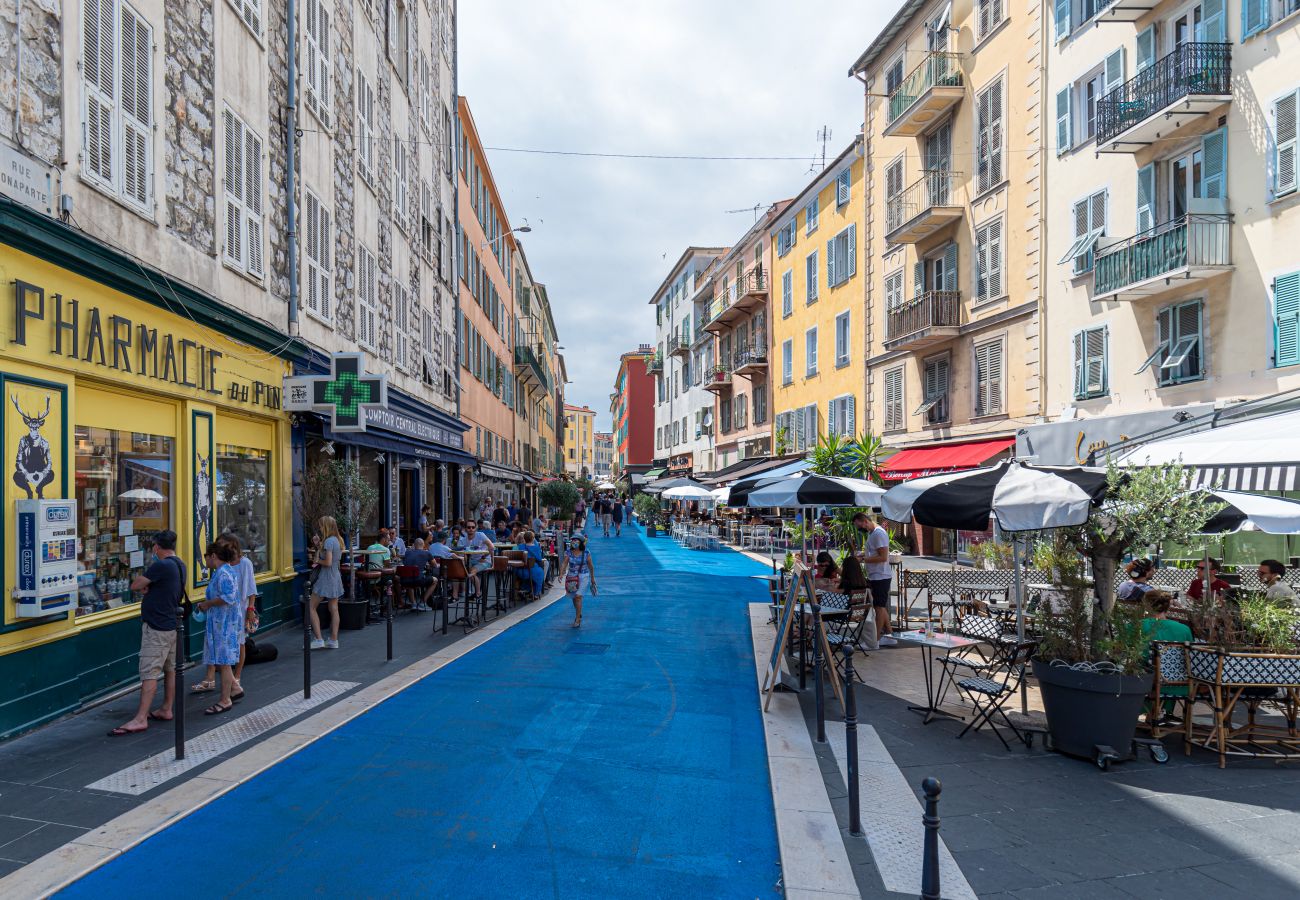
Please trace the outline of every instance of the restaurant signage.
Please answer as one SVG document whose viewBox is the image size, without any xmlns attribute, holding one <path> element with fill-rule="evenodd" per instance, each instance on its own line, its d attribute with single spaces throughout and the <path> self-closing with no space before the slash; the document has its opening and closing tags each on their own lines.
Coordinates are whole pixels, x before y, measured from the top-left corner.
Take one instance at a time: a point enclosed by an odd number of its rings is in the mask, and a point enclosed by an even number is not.
<svg viewBox="0 0 1300 900">
<path fill-rule="evenodd" d="M 1149 434 L 1189 418 L 1211 413 L 1214 408 L 1211 402 L 1116 416 L 1103 416 L 1030 426 L 1021 430 L 1016 438 L 1016 457 L 1040 465 L 1106 465 L 1108 448 L 1123 441 Z"/>
</svg>

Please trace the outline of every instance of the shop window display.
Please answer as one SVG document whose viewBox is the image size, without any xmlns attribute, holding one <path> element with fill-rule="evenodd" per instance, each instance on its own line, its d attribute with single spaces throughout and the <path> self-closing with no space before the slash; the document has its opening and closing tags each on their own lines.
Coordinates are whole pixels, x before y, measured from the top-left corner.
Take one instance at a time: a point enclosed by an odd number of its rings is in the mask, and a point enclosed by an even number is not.
<svg viewBox="0 0 1300 900">
<path fill-rule="evenodd" d="M 171 437 L 76 426 L 76 474 L 75 489 L 80 519 L 79 527 L 82 544 L 77 615 L 81 616 L 139 602 L 140 598 L 129 591 L 132 578 L 143 571 L 152 552 L 152 536 L 160 530 L 173 527 L 174 441 Z"/>
<path fill-rule="evenodd" d="M 219 443 L 216 448 L 217 462 L 216 470 L 217 532 L 221 534 L 233 534 L 239 541 L 244 554 L 252 561 L 256 573 L 270 571 L 270 469 L 271 455 L 269 451 Z"/>
</svg>

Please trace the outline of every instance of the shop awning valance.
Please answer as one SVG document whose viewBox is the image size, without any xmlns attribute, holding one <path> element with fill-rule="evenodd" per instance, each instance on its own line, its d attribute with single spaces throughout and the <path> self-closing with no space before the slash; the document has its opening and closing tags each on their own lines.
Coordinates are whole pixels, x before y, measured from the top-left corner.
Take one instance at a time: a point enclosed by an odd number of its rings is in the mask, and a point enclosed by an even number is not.
<svg viewBox="0 0 1300 900">
<path fill-rule="evenodd" d="M 1225 424 L 1219 427 L 1151 442 L 1138 447 L 1120 458 L 1120 466 L 1153 466 L 1172 463 L 1191 467 L 1193 483 L 1198 486 L 1250 491 L 1300 490 L 1300 452 L 1297 448 L 1296 434 L 1300 434 L 1300 411 L 1290 412 Z"/>
<path fill-rule="evenodd" d="M 482 476 L 499 480 L 517 482 L 524 480 L 524 473 L 519 470 L 487 463 L 479 462 L 479 471 Z"/>
<path fill-rule="evenodd" d="M 323 438 L 334 441 L 341 445 L 350 444 L 387 452 L 393 452 L 446 463 L 462 465 L 474 465 L 477 461 L 473 456 L 460 450 L 433 443 L 411 441 L 380 429 L 372 429 L 362 432 L 333 433 L 327 423 L 322 423 L 321 432 Z"/>
<path fill-rule="evenodd" d="M 899 481 L 974 468 L 990 461 L 997 455 L 1014 447 L 1015 438 L 1001 438 L 997 439 L 903 450 L 888 459 L 882 467 L 882 478 L 887 481 Z"/>
</svg>

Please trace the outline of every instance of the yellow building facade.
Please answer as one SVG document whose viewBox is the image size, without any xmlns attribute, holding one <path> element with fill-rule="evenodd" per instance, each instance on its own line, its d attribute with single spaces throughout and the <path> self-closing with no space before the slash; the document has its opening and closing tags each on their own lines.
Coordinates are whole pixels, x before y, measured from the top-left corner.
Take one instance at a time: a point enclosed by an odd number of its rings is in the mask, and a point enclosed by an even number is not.
<svg viewBox="0 0 1300 900">
<path fill-rule="evenodd" d="M 595 412 L 589 408 L 566 404 L 564 408 L 565 418 L 565 441 L 564 448 L 565 472 L 574 477 L 592 477 L 595 461 Z"/>
<path fill-rule="evenodd" d="M 770 316 L 770 377 L 776 455 L 814 447 L 820 434 L 856 435 L 863 393 L 865 271 L 862 235 L 864 172 L 863 142 L 860 135 L 796 196 L 769 228 Z"/>
</svg>

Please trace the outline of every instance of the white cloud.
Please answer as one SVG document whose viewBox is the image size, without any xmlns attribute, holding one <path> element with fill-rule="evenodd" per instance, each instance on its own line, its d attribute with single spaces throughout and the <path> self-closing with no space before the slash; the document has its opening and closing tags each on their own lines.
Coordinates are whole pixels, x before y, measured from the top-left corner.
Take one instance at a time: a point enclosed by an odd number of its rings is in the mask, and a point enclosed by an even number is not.
<svg viewBox="0 0 1300 900">
<path fill-rule="evenodd" d="M 746 156 L 802 156 L 799 161 L 744 162 L 592 159 L 488 151 L 488 157 L 513 225 L 526 217 L 534 227 L 525 244 L 534 276 L 547 285 L 571 381 L 566 398 L 597 410 L 601 429 L 609 426 L 608 400 L 620 353 L 654 339 L 651 294 L 686 245 L 727 245 L 752 225 L 752 215 L 726 213 L 794 195 L 810 180 L 809 166 L 822 150 L 814 137 L 824 124 L 834 131 L 827 158 L 835 156 L 860 129 L 863 115 L 862 86 L 846 70 L 895 12 L 901 0 L 812 2 L 673 0 L 636 4 L 591 0 L 460 0 L 459 91 L 468 98 L 484 145 L 598 152 Z"/>
</svg>

